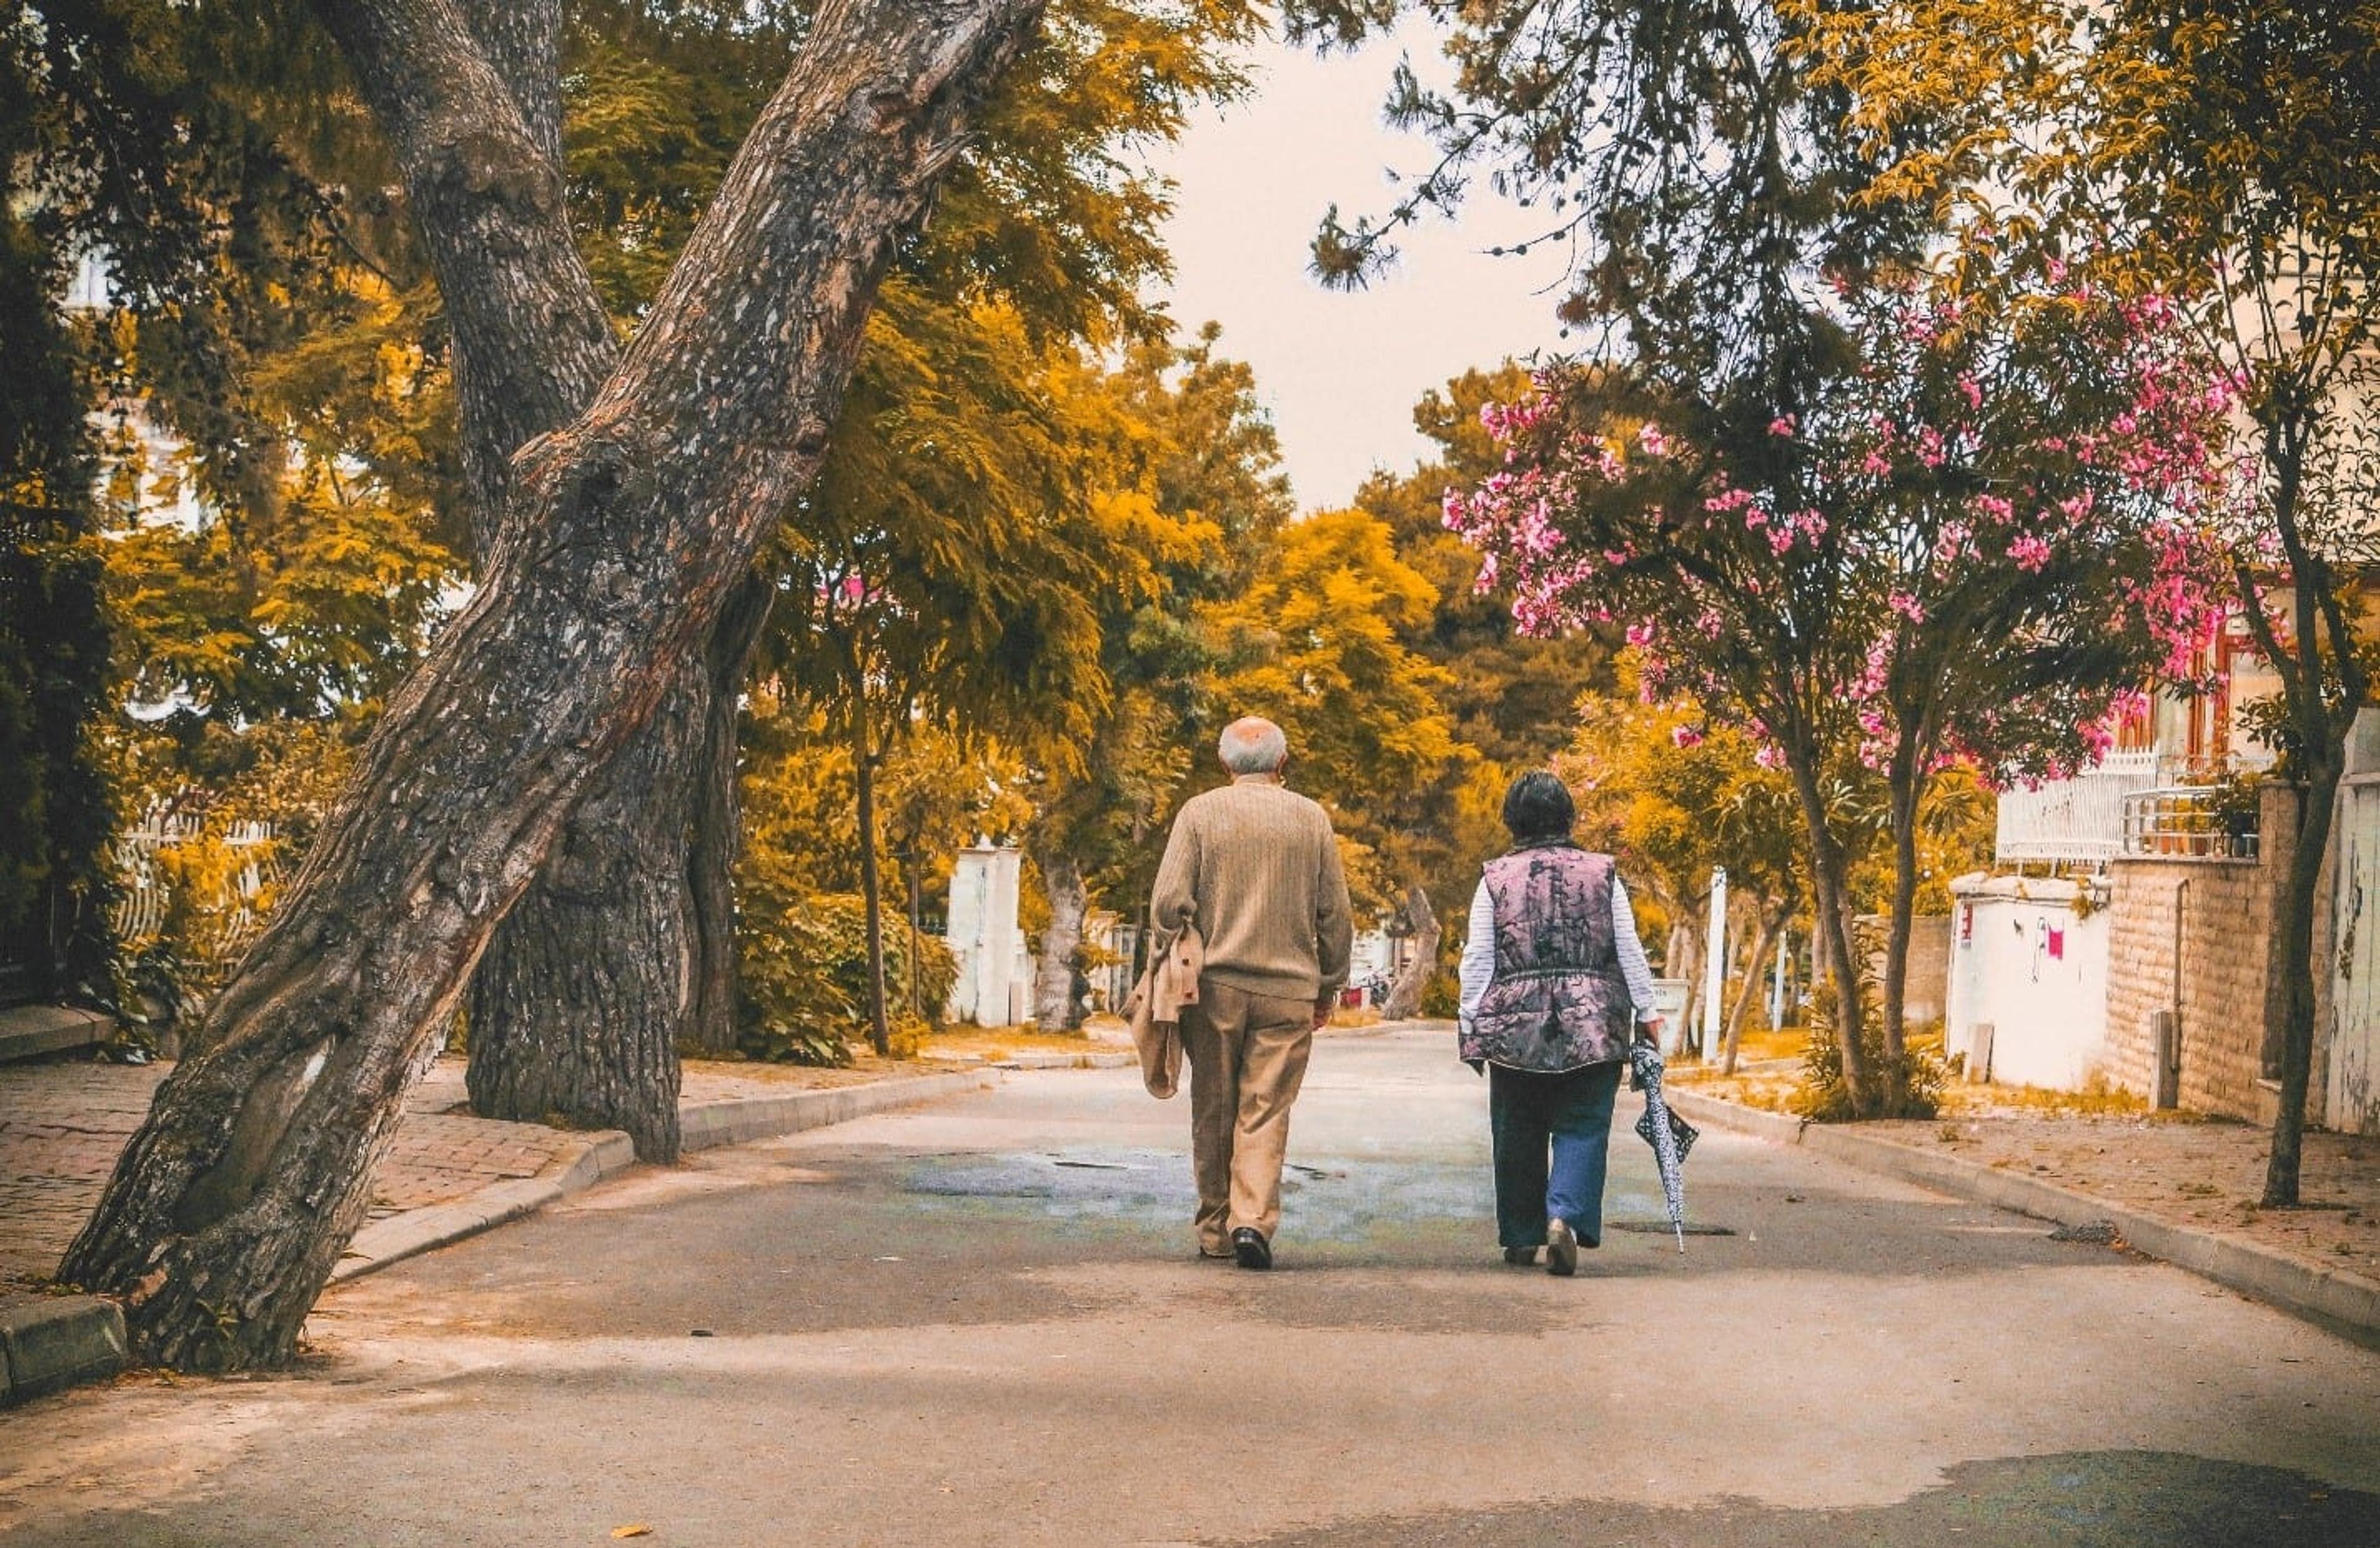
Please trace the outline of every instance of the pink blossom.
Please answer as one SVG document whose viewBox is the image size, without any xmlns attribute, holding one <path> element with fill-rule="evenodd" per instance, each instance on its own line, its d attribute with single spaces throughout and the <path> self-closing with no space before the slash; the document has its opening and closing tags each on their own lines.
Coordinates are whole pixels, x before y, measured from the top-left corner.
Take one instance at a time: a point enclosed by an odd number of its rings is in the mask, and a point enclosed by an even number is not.
<svg viewBox="0 0 2380 1548">
<path fill-rule="evenodd" d="M 2052 555 L 2051 545 L 2038 536 L 2027 534 L 2011 541 L 2008 550 L 2009 556 L 2020 568 L 2029 573 L 2037 573 L 2046 566 Z"/>
<path fill-rule="evenodd" d="M 1706 740 L 1702 732 L 1691 726 L 1682 725 L 1672 728 L 1671 738 L 1674 746 L 1681 750 L 1690 750 L 1701 745 Z"/>
<path fill-rule="evenodd" d="M 1783 414 L 1772 420 L 1767 429 L 1771 435 L 1790 439 L 1797 433 L 1797 416 L 1791 414 Z"/>
<path fill-rule="evenodd" d="M 1643 450 L 1650 456 L 1658 457 L 1666 455 L 1670 444 L 1665 434 L 1656 424 L 1648 421 L 1639 430 L 1638 440 Z"/>
</svg>

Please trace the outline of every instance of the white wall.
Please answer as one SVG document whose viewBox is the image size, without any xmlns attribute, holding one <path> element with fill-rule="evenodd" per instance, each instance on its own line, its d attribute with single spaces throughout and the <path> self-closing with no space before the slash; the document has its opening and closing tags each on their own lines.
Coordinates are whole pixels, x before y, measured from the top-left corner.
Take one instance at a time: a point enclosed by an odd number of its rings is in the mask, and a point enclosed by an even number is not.
<svg viewBox="0 0 2380 1548">
<path fill-rule="evenodd" d="M 1974 1025 L 1987 1022 L 1995 1029 L 1989 1070 L 1994 1082 L 2076 1091 L 2101 1064 L 2106 1048 L 2109 926 L 2104 890 L 2093 894 L 2078 917 L 2076 896 L 2089 883 L 1976 874 L 1955 881 L 1946 1025 L 1946 1051 L 1975 1058 Z"/>
</svg>

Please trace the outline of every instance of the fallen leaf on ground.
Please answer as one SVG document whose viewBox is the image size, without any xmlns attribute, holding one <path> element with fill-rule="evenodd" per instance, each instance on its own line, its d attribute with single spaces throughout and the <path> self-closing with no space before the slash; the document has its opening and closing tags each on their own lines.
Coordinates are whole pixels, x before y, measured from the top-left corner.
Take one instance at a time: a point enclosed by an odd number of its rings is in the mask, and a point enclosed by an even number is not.
<svg viewBox="0 0 2380 1548">
<path fill-rule="evenodd" d="M 610 1536 L 615 1539 L 626 1539 L 651 1535 L 652 1530 L 648 1524 L 638 1522 L 623 1525 L 613 1529 Z"/>
</svg>

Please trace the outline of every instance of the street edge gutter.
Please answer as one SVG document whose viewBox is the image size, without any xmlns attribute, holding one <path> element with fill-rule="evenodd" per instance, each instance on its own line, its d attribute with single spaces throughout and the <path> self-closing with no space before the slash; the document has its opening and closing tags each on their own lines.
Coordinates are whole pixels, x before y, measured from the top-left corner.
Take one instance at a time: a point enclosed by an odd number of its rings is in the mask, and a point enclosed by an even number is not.
<svg viewBox="0 0 2380 1548">
<path fill-rule="evenodd" d="M 354 1280 L 415 1255 L 454 1243 L 532 1213 L 626 1169 L 636 1162 L 631 1139 L 620 1130 L 581 1134 L 534 1177 L 506 1180 L 483 1187 L 461 1199 L 387 1216 L 358 1230 L 330 1278 L 334 1285 Z M 795 1133 L 998 1083 L 1001 1076 L 988 1067 L 755 1097 L 727 1098 L 685 1105 L 681 1110 L 681 1151 L 690 1152 Z"/>
<path fill-rule="evenodd" d="M 2128 1247 L 2366 1346 L 2380 1348 L 2380 1281 L 2317 1265 L 2254 1243 L 2165 1220 L 2067 1187 L 1892 1140 L 1672 1089 L 1670 1103 L 1688 1118 L 1779 1144 L 1793 1145 L 1907 1182 L 2067 1226 L 2104 1222 L 2113 1225 Z"/>
<path fill-rule="evenodd" d="M 977 1054 L 928 1054 L 925 1057 L 963 1069 L 979 1068 L 1015 1071 L 1060 1069 L 1098 1069 L 1119 1068 L 1138 1065 L 1138 1054 L 1129 1051 L 1111 1051 L 1096 1053 L 1073 1053 L 1045 1050 L 1029 1051 L 994 1060 Z"/>
</svg>

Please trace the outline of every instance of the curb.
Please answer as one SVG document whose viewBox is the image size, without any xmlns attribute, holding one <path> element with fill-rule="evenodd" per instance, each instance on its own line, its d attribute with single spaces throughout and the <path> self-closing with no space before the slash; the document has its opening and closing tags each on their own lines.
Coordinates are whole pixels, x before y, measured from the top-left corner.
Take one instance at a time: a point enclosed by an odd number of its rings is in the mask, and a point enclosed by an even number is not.
<svg viewBox="0 0 2380 1548">
<path fill-rule="evenodd" d="M 2070 1188 L 1870 1135 L 1864 1135 L 1688 1092 L 1671 1091 L 1669 1101 L 1691 1121 L 1728 1128 L 1775 1143 L 1793 1145 L 1916 1185 L 2067 1226 L 2103 1222 L 2115 1225 L 2126 1246 L 2368 1347 L 2380 1347 L 2380 1281 L 2314 1265 L 2265 1247 L 2140 1213 Z"/>
<path fill-rule="evenodd" d="M 587 1133 L 533 1177 L 508 1180 L 483 1187 L 462 1199 L 398 1213 L 367 1225 L 355 1235 L 329 1279 L 332 1285 L 345 1283 L 415 1255 L 468 1237 L 542 1209 L 625 1168 L 635 1161 L 632 1141 L 624 1131 L 609 1130 Z"/>
<path fill-rule="evenodd" d="M 115 1302 L 95 1297 L 73 1296 L 0 1300 L 0 1409 L 84 1383 L 102 1380 L 124 1369 L 128 1361 L 128 1345 L 121 1311 Z"/>
<path fill-rule="evenodd" d="M 846 1121 L 890 1108 L 916 1103 L 944 1095 L 990 1088 L 1000 1083 L 1000 1076 L 989 1068 L 914 1077 L 869 1084 L 805 1091 L 776 1096 L 724 1099 L 683 1110 L 681 1149 L 689 1152 L 771 1138 Z"/>
<path fill-rule="evenodd" d="M 632 1142 L 622 1130 L 586 1133 L 535 1176 L 490 1184 L 459 1200 L 403 1213 L 370 1224 L 357 1234 L 330 1277 L 332 1285 L 346 1283 L 413 1256 L 469 1237 L 541 1210 L 626 1168 L 635 1162 Z M 986 1069 L 922 1076 L 846 1087 L 803 1091 L 778 1096 L 723 1099 L 688 1106 L 681 1110 L 681 1151 L 688 1152 L 798 1132 L 960 1091 L 997 1085 L 999 1075 Z"/>
<path fill-rule="evenodd" d="M 28 1006 L 0 1011 L 0 1063 L 102 1043 L 114 1034 L 116 1025 L 114 1018 L 93 1011 L 56 1006 Z"/>
</svg>

